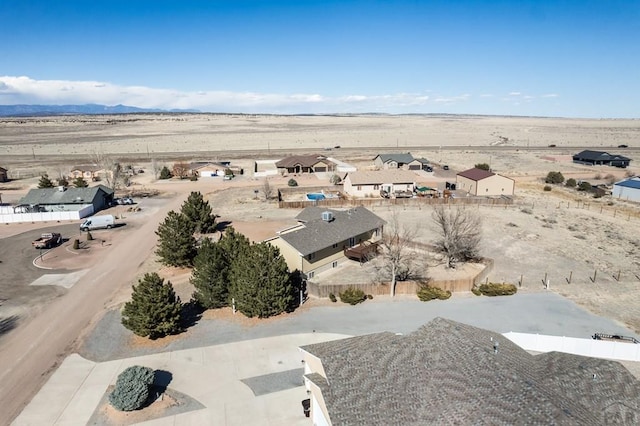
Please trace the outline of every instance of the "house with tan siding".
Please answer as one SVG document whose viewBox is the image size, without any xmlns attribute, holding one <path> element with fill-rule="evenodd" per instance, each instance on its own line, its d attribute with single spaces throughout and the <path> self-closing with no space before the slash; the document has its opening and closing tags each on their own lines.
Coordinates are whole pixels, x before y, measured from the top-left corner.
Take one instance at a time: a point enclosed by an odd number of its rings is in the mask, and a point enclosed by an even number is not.
<svg viewBox="0 0 640 426">
<path fill-rule="evenodd" d="M 343 180 L 343 189 L 344 193 L 354 198 L 375 197 L 381 197 L 381 191 L 383 191 L 391 197 L 400 194 L 406 195 L 413 192 L 416 185 L 416 175 L 413 171 L 394 169 L 388 170 L 362 171 L 351 172 L 346 175 Z"/>
<path fill-rule="evenodd" d="M 313 278 L 315 274 L 334 268 L 350 259 L 365 261 L 366 256 L 377 249 L 377 243 L 381 240 L 385 221 L 364 207 L 358 207 L 346 210 L 324 209 L 316 206 L 312 206 L 304 209 L 296 218 L 298 224 L 290 228 L 280 231 L 277 236 L 265 241 L 279 248 L 281 254 L 285 259 L 290 270 L 298 270 L 308 278 Z"/>
<path fill-rule="evenodd" d="M 87 165 L 82 165 L 74 166 L 71 170 L 69 175 L 70 179 L 83 178 L 87 181 L 96 181 L 101 179 L 107 175 L 112 176 L 112 172 L 106 170 L 102 167 L 96 164 L 91 164 Z"/>
<path fill-rule="evenodd" d="M 510 196 L 514 195 L 515 183 L 513 179 L 499 175 L 490 171 L 476 168 L 474 168 L 458 173 L 456 179 L 456 189 L 466 191 L 469 195 L 480 196 Z"/>
<path fill-rule="evenodd" d="M 291 156 L 278 161 L 276 164 L 277 169 L 282 173 L 292 173 L 297 174 L 304 173 L 331 172 L 335 171 L 335 164 L 324 156 L 320 155 L 300 155 L 296 156 Z"/>
</svg>

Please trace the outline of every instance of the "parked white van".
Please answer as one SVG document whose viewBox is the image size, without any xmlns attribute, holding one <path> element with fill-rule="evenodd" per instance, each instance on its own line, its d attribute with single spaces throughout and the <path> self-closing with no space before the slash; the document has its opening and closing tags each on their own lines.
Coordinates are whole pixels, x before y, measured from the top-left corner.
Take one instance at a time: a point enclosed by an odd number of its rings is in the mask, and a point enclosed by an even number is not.
<svg viewBox="0 0 640 426">
<path fill-rule="evenodd" d="M 101 229 L 105 228 L 109 229 L 115 226 L 115 219 L 113 215 L 100 215 L 96 216 L 90 217 L 83 222 L 80 226 L 80 231 L 85 231 L 97 229 Z"/>
</svg>

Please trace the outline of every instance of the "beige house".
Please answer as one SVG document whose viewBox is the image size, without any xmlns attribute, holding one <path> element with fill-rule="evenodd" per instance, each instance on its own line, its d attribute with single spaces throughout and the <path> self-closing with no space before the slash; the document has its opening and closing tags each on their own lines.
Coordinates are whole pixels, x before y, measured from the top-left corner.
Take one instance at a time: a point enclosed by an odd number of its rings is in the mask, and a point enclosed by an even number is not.
<svg viewBox="0 0 640 426">
<path fill-rule="evenodd" d="M 500 195 L 510 196 L 514 195 L 515 183 L 513 179 L 496 174 L 492 172 L 477 168 L 474 168 L 458 173 L 456 179 L 456 189 L 465 191 L 471 195 L 478 196 L 502 196 Z"/>
<path fill-rule="evenodd" d="M 112 171 L 107 171 L 102 167 L 96 164 L 91 164 L 89 165 L 82 165 L 74 166 L 71 170 L 69 175 L 70 179 L 83 178 L 87 181 L 96 181 L 101 179 L 105 177 L 108 172 L 110 177 L 112 176 Z"/>
<path fill-rule="evenodd" d="M 385 221 L 364 207 L 359 207 L 347 210 L 339 210 L 325 209 L 315 206 L 304 209 L 296 218 L 299 222 L 296 226 L 280 231 L 276 237 L 266 240 L 272 245 L 278 247 L 288 266 L 291 271 L 298 270 L 308 278 L 313 278 L 317 273 L 337 267 L 341 263 L 349 259 L 364 261 L 369 253 L 377 251 L 377 243 L 381 240 Z"/>
<path fill-rule="evenodd" d="M 359 171 L 348 173 L 343 180 L 343 189 L 344 193 L 354 198 L 375 197 L 387 196 L 391 197 L 412 196 L 416 183 L 416 173 L 406 170 L 390 169 L 388 170 L 364 171 Z"/>
<path fill-rule="evenodd" d="M 277 169 L 282 173 L 292 173 L 297 174 L 304 173 L 331 172 L 335 170 L 335 164 L 324 156 L 320 155 L 301 155 L 297 156 L 293 156 L 285 158 L 276 162 Z"/>
<path fill-rule="evenodd" d="M 394 169 L 417 170 L 421 170 L 423 167 L 423 159 L 416 159 L 409 153 L 401 153 L 397 154 L 378 154 L 373 160 L 374 166 L 378 169 Z"/>
</svg>

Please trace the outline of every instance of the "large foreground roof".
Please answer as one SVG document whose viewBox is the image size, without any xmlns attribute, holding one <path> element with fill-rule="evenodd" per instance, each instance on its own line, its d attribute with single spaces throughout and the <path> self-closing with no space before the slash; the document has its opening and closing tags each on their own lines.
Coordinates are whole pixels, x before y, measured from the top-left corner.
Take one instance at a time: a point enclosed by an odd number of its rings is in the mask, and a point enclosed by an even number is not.
<svg viewBox="0 0 640 426">
<path fill-rule="evenodd" d="M 415 332 L 403 336 L 387 332 L 306 346 L 301 348 L 321 359 L 326 378 L 316 372 L 306 377 L 320 387 L 332 424 L 470 424 L 487 425 L 491 424 L 600 425 L 617 420 L 623 424 L 630 418 L 637 419 L 637 412 L 640 408 L 640 382 L 618 362 L 554 352 L 533 356 L 498 333 L 440 318 L 436 318 Z"/>
</svg>

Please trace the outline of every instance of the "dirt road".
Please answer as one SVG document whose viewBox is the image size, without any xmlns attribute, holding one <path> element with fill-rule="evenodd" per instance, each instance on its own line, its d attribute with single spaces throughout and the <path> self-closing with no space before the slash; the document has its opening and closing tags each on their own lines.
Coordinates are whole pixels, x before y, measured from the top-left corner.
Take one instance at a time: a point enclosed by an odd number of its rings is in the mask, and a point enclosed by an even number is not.
<svg viewBox="0 0 640 426">
<path fill-rule="evenodd" d="M 76 341 L 86 328 L 103 313 L 103 309 L 118 290 L 128 285 L 135 276 L 140 264 L 152 254 L 156 241 L 156 236 L 154 232 L 169 210 L 178 210 L 188 193 L 166 199 L 166 203 L 155 215 L 146 217 L 144 223 L 132 229 L 130 235 L 120 241 L 118 247 L 105 254 L 105 258 L 90 269 L 67 294 L 54 300 L 44 308 L 40 314 L 6 336 L 0 349 L 0 399 L 2 406 L 0 413 L 0 425 L 9 424 L 20 412 L 45 382 L 61 361 L 74 347 Z"/>
</svg>

